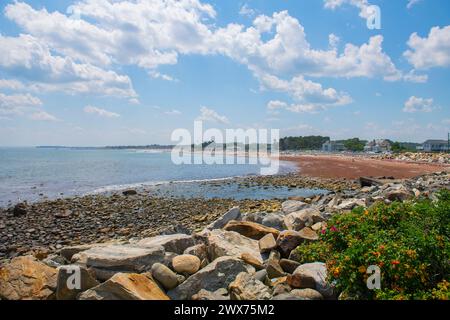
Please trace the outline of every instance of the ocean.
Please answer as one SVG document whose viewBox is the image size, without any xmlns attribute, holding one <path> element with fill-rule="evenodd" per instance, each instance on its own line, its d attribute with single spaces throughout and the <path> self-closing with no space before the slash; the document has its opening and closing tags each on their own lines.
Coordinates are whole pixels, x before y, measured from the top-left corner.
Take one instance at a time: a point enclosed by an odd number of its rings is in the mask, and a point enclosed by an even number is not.
<svg viewBox="0 0 450 320">
<path fill-rule="evenodd" d="M 0 207 L 5 207 L 24 200 L 31 202 L 47 199 L 51 199 L 97 193 L 105 193 L 140 187 L 153 188 L 155 195 L 199 197 L 210 198 L 252 198 L 256 199 L 286 197 L 293 195 L 311 195 L 317 193 L 317 190 L 303 190 L 294 192 L 285 188 L 262 188 L 254 187 L 244 190 L 237 185 L 229 184 L 213 188 L 204 186 L 203 182 L 221 180 L 236 177 L 242 177 L 260 174 L 260 165 L 241 164 L 227 165 L 175 165 L 171 160 L 171 152 L 163 151 L 154 151 L 107 149 L 34 148 L 0 148 Z M 280 173 L 287 173 L 297 169 L 291 163 L 281 163 Z"/>
</svg>

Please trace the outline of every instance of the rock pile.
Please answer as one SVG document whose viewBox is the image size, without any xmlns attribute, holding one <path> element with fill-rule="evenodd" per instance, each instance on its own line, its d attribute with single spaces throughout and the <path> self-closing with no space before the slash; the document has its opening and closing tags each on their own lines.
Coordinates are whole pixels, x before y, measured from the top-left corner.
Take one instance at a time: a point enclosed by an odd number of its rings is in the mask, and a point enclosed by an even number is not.
<svg viewBox="0 0 450 320">
<path fill-rule="evenodd" d="M 418 153 L 406 152 L 408 153 L 392 154 L 385 154 L 374 156 L 374 158 L 386 160 L 386 159 L 402 161 L 411 162 L 431 163 L 444 164 L 450 164 L 450 153 Z"/>
<path fill-rule="evenodd" d="M 320 261 L 300 265 L 296 260 L 296 248 L 304 243 L 318 241 L 318 235 L 332 215 L 344 213 L 358 206 L 367 207 L 378 201 L 407 201 L 415 197 L 435 197 L 434 192 L 442 188 L 450 188 L 450 173 L 443 172 L 405 181 L 385 180 L 381 183 L 316 197 L 312 199 L 290 200 L 283 203 L 280 211 L 243 213 L 237 208 L 232 209 L 200 231 L 189 234 L 165 234 L 143 239 L 132 239 L 124 243 L 108 243 L 63 247 L 58 254 L 14 258 L 0 268 L 0 298 L 15 300 L 23 299 L 98 300 L 184 300 L 188 299 L 203 300 L 310 300 L 335 299 L 337 295 L 332 284 L 327 282 L 327 271 L 325 263 Z"/>
</svg>

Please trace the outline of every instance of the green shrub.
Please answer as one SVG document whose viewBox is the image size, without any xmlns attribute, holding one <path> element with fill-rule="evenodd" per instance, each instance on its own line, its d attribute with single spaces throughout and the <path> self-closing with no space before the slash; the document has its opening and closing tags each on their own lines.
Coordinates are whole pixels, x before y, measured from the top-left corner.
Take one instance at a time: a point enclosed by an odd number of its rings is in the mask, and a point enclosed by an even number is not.
<svg viewBox="0 0 450 320">
<path fill-rule="evenodd" d="M 411 203 L 376 204 L 369 209 L 358 208 L 347 214 L 335 215 L 327 224 L 327 228 L 321 231 L 319 242 L 299 246 L 296 252 L 299 262 L 304 263 L 318 261 L 326 261 L 330 280 L 345 297 L 363 299 L 450 299 L 450 285 L 449 281 L 450 267 L 450 190 L 444 190 L 439 193 L 439 201 L 421 200 Z M 365 269 L 372 264 L 381 268 L 381 290 L 368 290 L 366 283 L 369 276 Z"/>
</svg>

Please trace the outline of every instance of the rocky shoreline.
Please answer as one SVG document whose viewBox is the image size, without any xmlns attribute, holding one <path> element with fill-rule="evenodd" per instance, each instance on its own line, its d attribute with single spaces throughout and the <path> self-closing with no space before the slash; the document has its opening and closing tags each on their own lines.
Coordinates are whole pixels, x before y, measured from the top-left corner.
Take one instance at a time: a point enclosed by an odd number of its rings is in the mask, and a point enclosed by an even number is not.
<svg viewBox="0 0 450 320">
<path fill-rule="evenodd" d="M 408 201 L 420 197 L 434 199 L 436 192 L 443 188 L 450 189 L 450 172 L 441 172 L 406 180 L 397 180 L 384 177 L 380 179 L 362 179 L 358 181 L 332 181 L 298 177 L 251 178 L 247 183 L 255 183 L 304 187 L 322 183 L 331 193 L 310 198 L 299 198 L 282 201 L 229 200 L 167 199 L 152 198 L 130 191 L 127 195 L 95 196 L 46 202 L 27 206 L 22 204 L 0 213 L 0 234 L 3 262 L 0 271 L 0 298 L 11 300 L 25 299 L 96 300 L 126 299 L 141 300 L 193 299 L 198 300 L 314 300 L 339 298 L 327 278 L 327 269 L 322 261 L 300 265 L 297 261 L 295 249 L 305 243 L 317 241 L 318 235 L 333 215 L 342 214 L 358 206 L 369 207 L 376 202 Z M 68 279 L 75 268 L 81 275 L 80 289 L 68 289 Z"/>
</svg>

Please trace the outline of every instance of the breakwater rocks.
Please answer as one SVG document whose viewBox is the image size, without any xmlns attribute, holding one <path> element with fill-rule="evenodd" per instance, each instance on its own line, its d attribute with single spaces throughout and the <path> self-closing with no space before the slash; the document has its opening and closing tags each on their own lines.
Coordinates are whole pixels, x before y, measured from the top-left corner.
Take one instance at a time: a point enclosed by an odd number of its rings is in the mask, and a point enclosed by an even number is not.
<svg viewBox="0 0 450 320">
<path fill-rule="evenodd" d="M 373 156 L 371 157 L 378 159 L 385 160 L 389 159 L 390 160 L 394 160 L 410 162 L 430 163 L 443 164 L 450 164 L 450 153 L 424 153 L 404 152 L 406 153 L 392 154 L 385 154 Z"/>
<path fill-rule="evenodd" d="M 408 201 L 416 197 L 435 198 L 434 192 L 444 188 L 450 188 L 450 173 L 444 172 L 405 181 L 385 179 L 362 179 L 364 187 L 316 197 L 312 199 L 285 200 L 277 210 L 270 212 L 259 210 L 248 212 L 235 208 L 220 214 L 201 230 L 190 232 L 187 227 L 175 227 L 159 235 L 112 242 L 63 247 L 53 254 L 43 252 L 33 255 L 17 257 L 3 263 L 0 269 L 0 299 L 113 300 L 117 299 L 134 300 L 186 300 L 309 300 L 336 299 L 337 295 L 332 284 L 328 283 L 326 265 L 320 261 L 304 264 L 296 262 L 295 249 L 303 244 L 318 241 L 318 235 L 332 215 L 343 214 L 357 206 L 367 207 L 378 201 Z"/>
</svg>

